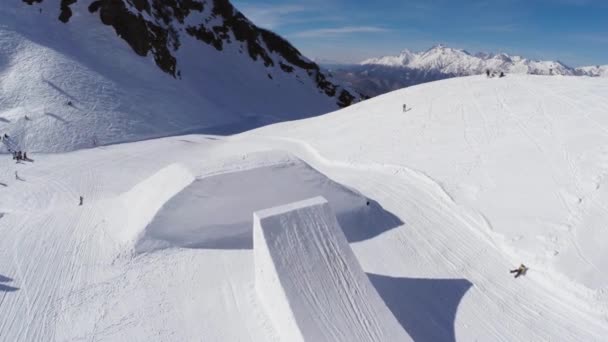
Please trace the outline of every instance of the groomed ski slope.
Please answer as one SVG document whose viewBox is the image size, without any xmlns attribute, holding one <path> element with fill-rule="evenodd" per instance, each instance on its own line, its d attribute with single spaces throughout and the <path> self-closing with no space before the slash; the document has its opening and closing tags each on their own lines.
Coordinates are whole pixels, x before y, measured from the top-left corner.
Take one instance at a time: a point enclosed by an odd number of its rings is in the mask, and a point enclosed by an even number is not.
<svg viewBox="0 0 608 342">
<path fill-rule="evenodd" d="M 139 254 L 134 248 L 147 232 L 144 226 L 166 207 L 158 204 L 178 197 L 198 180 L 239 172 L 271 188 L 276 180 L 246 171 L 303 162 L 316 170 L 303 184 L 314 188 L 329 181 L 351 190 L 357 200 L 369 199 L 394 220 L 382 230 L 372 230 L 378 210 L 366 214 L 372 234 L 348 241 L 356 258 L 375 289 L 400 324 L 414 341 L 603 341 L 608 334 L 608 301 L 603 270 L 608 266 L 603 246 L 606 218 L 606 167 L 608 82 L 601 79 L 518 76 L 499 79 L 472 77 L 431 83 L 391 93 L 325 116 L 275 125 L 227 138 L 197 135 L 167 138 L 52 155 L 30 155 L 34 161 L 16 165 L 7 154 L 0 158 L 0 266 L 0 341 L 58 340 L 158 341 L 163 340 L 279 341 L 281 336 L 271 318 L 275 312 L 261 304 L 256 287 L 252 248 L 190 248 L 167 246 Z M 124 214 L 144 200 L 152 201 L 137 218 L 124 221 Z M 522 262 L 531 267 L 527 275 L 516 280 L 507 271 Z M 235 200 L 255 201 L 256 192 L 242 191 Z M 236 207 L 217 204 L 216 213 L 226 216 Z M 235 190 L 221 177 L 216 179 L 216 192 L 224 184 L 229 194 Z M 84 195 L 84 206 L 78 207 L 78 195 Z M 191 198 L 207 196 L 203 188 Z M 413 109 L 403 114 L 403 102 Z"/>
</svg>

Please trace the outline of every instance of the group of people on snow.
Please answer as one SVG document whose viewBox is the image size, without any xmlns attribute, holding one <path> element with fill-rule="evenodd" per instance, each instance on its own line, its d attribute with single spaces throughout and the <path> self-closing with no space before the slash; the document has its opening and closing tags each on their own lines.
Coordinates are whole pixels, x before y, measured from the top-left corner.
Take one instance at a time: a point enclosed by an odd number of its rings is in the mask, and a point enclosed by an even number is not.
<svg viewBox="0 0 608 342">
<path fill-rule="evenodd" d="M 490 71 L 488 68 L 486 71 L 486 74 L 488 78 L 492 78 L 496 76 L 498 76 L 500 78 L 505 77 L 505 73 L 502 71 L 499 73 L 498 73 L 494 71 Z"/>
<path fill-rule="evenodd" d="M 29 160 L 26 152 L 18 151 L 12 151 L 13 159 L 14 160 L 21 161 L 25 161 Z"/>
</svg>

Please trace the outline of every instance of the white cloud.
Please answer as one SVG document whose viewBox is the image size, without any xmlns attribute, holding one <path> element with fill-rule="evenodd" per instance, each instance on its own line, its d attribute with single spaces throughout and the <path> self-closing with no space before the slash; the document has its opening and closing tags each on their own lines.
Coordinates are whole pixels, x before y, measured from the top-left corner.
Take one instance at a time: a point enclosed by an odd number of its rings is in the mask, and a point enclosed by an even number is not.
<svg viewBox="0 0 608 342">
<path fill-rule="evenodd" d="M 258 26 L 270 29 L 274 29 L 290 22 L 290 15 L 311 11 L 304 6 L 300 5 L 279 5 L 275 6 L 265 5 L 256 5 L 246 4 L 240 6 L 239 10 L 253 22 Z"/>
<path fill-rule="evenodd" d="M 339 36 L 357 33 L 376 33 L 389 32 L 390 30 L 385 28 L 373 26 L 347 26 L 345 27 L 316 29 L 301 31 L 291 35 L 291 36 L 295 37 L 304 38 L 315 38 L 331 36 Z"/>
</svg>

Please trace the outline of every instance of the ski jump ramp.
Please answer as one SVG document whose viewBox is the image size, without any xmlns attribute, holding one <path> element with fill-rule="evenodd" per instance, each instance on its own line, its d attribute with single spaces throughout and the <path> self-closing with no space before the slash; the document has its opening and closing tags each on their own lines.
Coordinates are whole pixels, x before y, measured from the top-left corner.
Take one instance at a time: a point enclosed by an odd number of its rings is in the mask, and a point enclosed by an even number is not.
<svg viewBox="0 0 608 342">
<path fill-rule="evenodd" d="M 348 243 L 327 201 L 322 196 L 311 199 L 254 213 L 254 229 L 255 285 L 259 298 L 283 341 L 413 341 L 385 304 L 362 269 Z"/>
</svg>

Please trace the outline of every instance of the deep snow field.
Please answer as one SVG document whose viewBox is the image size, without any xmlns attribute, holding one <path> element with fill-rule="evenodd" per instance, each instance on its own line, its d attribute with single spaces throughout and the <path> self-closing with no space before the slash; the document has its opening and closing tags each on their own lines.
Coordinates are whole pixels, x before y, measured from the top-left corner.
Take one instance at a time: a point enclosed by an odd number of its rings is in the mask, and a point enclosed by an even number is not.
<svg viewBox="0 0 608 342">
<path fill-rule="evenodd" d="M 15 163 L 7 153 L 0 158 L 0 341 L 279 341 L 285 328 L 274 318 L 290 315 L 289 308 L 262 306 L 252 245 L 255 211 L 321 196 L 326 198 L 355 257 L 375 290 L 356 292 L 362 273 L 340 279 L 357 279 L 357 284 L 331 282 L 332 286 L 358 296 L 353 301 L 376 309 L 378 294 L 401 327 L 416 341 L 604 341 L 608 333 L 608 253 L 604 245 L 608 238 L 608 114 L 608 79 L 511 75 L 501 80 L 475 76 L 430 83 L 394 92 L 324 116 L 272 125 L 234 136 L 189 135 L 100 147 L 59 154 L 29 154 L 32 162 Z M 323 272 L 304 272 L 296 279 L 289 269 L 275 269 L 304 288 L 321 280 Z M 508 271 L 523 262 L 530 268 L 526 276 L 514 279 Z M 350 326 L 351 317 L 329 317 L 337 325 Z M 353 258 L 344 258 L 347 266 L 354 264 Z M 84 197 L 84 206 L 78 206 L 79 195 Z M 412 109 L 402 113 L 404 102 Z"/>
</svg>

